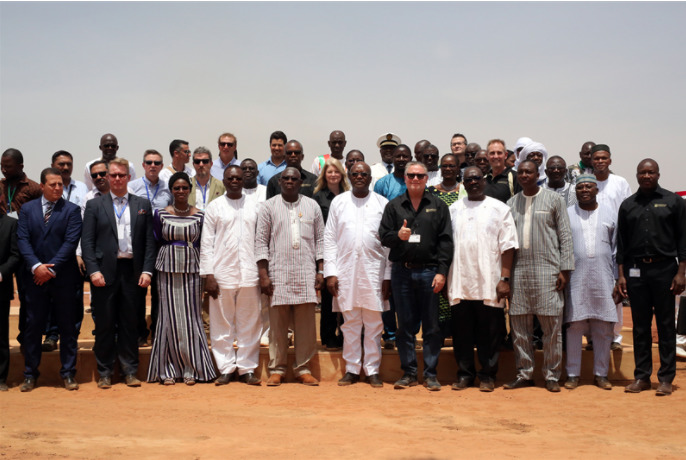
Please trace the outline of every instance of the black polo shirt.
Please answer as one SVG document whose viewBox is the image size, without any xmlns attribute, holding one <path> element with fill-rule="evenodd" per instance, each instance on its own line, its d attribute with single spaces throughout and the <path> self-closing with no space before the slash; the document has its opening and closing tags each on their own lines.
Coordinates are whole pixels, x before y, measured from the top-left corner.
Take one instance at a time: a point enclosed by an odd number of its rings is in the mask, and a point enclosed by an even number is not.
<svg viewBox="0 0 686 460">
<path fill-rule="evenodd" d="M 510 168 L 506 168 L 499 174 L 497 176 L 493 176 L 492 172 L 485 177 L 487 182 L 483 192 L 487 196 L 497 199 L 502 202 L 505 203 L 514 195 L 521 191 L 521 187 L 518 182 L 516 172 Z"/>
<path fill-rule="evenodd" d="M 316 180 L 318 176 L 303 169 L 300 169 L 302 184 L 299 194 L 312 198 Z M 281 194 L 281 190 L 279 180 L 283 171 L 275 175 L 268 181 L 266 194 L 266 198 L 269 199 L 277 195 Z"/>
</svg>

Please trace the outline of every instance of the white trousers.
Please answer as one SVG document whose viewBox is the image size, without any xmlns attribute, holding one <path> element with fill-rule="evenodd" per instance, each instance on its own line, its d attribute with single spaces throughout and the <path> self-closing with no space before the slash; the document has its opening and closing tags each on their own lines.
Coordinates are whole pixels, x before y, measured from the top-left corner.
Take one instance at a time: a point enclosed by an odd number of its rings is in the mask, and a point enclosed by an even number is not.
<svg viewBox="0 0 686 460">
<path fill-rule="evenodd" d="M 378 374 L 381 361 L 381 337 L 383 330 L 382 312 L 359 308 L 353 308 L 353 310 L 342 312 L 344 323 L 340 326 L 344 339 L 342 356 L 346 362 L 346 371 L 359 375 L 363 366 L 366 376 Z M 362 344 L 361 336 L 364 329 L 364 344 Z M 364 363 L 362 362 L 364 350 Z"/>
<path fill-rule="evenodd" d="M 621 301 L 620 303 L 616 304 L 616 308 L 618 320 L 613 327 L 613 334 L 614 336 L 612 342 L 616 342 L 621 344 L 623 338 L 621 334 L 623 325 L 623 305 Z"/>
<path fill-rule="evenodd" d="M 613 328 L 615 323 L 594 319 L 589 319 L 585 320 L 570 322 L 567 330 L 566 351 L 566 371 L 568 376 L 580 376 L 582 355 L 582 335 L 590 336 L 593 343 L 594 367 L 593 366 L 595 376 L 607 377 L 608 373 L 611 349 L 610 351 L 610 346 L 613 339 Z"/>
<path fill-rule="evenodd" d="M 262 325 L 260 318 L 260 290 L 259 286 L 234 289 L 220 289 L 217 299 L 210 298 L 209 312 L 210 316 L 210 334 L 213 354 L 218 368 L 221 374 L 231 374 L 237 369 L 240 375 L 255 371 L 259 362 L 259 344 Z M 237 344 L 237 351 L 233 345 L 235 340 Z"/>
</svg>

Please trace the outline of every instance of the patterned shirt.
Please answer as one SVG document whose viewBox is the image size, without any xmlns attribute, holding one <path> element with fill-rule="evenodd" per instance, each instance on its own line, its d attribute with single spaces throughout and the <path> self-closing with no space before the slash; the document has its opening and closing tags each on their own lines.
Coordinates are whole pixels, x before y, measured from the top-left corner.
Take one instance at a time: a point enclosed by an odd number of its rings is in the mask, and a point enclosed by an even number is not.
<svg viewBox="0 0 686 460">
<path fill-rule="evenodd" d="M 269 260 L 269 275 L 274 287 L 271 305 L 294 305 L 317 302 L 316 292 L 314 287 L 317 269 L 317 260 L 323 259 L 323 246 L 324 224 L 320 207 L 313 199 L 300 195 L 295 202 L 287 202 L 279 194 L 263 203 L 258 220 L 255 248 L 255 257 L 256 261 Z"/>
</svg>

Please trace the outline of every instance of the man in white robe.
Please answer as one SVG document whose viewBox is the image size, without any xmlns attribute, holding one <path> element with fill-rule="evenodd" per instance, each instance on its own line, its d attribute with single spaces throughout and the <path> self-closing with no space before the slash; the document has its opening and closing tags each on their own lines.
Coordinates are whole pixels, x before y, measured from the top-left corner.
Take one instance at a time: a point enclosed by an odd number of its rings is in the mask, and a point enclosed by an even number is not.
<svg viewBox="0 0 686 460">
<path fill-rule="evenodd" d="M 486 183 L 481 169 L 471 165 L 465 169 L 463 183 L 468 195 L 466 199 L 455 202 L 450 207 L 454 246 L 453 262 L 448 277 L 448 298 L 452 307 L 452 330 L 454 354 L 458 367 L 457 380 L 451 387 L 458 391 L 473 385 L 475 378 L 480 378 L 480 391 L 489 392 L 494 390 L 500 347 L 504 333 L 502 317 L 506 299 L 510 294 L 510 275 L 515 250 L 518 246 L 515 224 L 509 206 L 483 194 Z M 481 369 L 477 372 L 474 365 L 474 342 L 476 346 Z"/>
<path fill-rule="evenodd" d="M 388 259 L 388 249 L 382 246 L 378 231 L 384 208 L 388 202 L 386 198 L 369 190 L 372 177 L 370 168 L 366 163 L 356 162 L 349 173 L 353 190 L 341 194 L 332 201 L 324 235 L 324 273 L 329 291 L 334 297 L 333 310 L 343 313 L 344 322 L 341 328 L 344 337 L 343 356 L 346 362 L 346 373 L 337 384 L 344 386 L 358 382 L 363 368 L 370 386 L 378 388 L 383 386 L 379 373 L 381 358 L 381 337 L 383 330 L 382 311 L 387 310 L 390 289 L 391 265 Z M 364 345 L 361 337 L 364 327 Z"/>
<path fill-rule="evenodd" d="M 224 186 L 227 191 L 225 195 L 210 202 L 206 208 L 201 241 L 200 264 L 200 275 L 205 278 L 205 289 L 210 295 L 209 314 L 212 351 L 221 376 L 214 383 L 222 386 L 230 382 L 232 375 L 237 369 L 240 381 L 250 385 L 260 385 L 261 381 L 254 373 L 259 363 L 259 343 L 261 330 L 260 311 L 260 291 L 257 264 L 254 251 L 255 233 L 258 215 L 256 206 L 242 193 L 243 171 L 239 166 L 229 165 L 224 171 Z M 238 348 L 234 349 L 235 340 Z"/>
</svg>

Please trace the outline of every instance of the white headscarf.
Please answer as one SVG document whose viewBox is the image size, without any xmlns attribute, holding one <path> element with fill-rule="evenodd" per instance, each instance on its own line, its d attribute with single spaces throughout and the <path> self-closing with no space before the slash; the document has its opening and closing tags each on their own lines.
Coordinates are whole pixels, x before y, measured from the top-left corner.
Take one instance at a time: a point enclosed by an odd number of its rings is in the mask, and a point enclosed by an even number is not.
<svg viewBox="0 0 686 460">
<path fill-rule="evenodd" d="M 519 164 L 524 158 L 523 157 L 520 161 L 520 156 L 518 150 L 518 149 L 522 148 L 529 143 L 533 142 L 533 140 L 527 137 L 520 137 L 516 142 L 514 147 L 515 159 L 515 169 L 517 168 Z"/>
<path fill-rule="evenodd" d="M 538 142 L 532 141 L 524 146 L 519 155 L 520 159 L 520 163 L 527 159 L 528 155 L 533 152 L 540 152 L 543 156 L 542 164 L 539 167 L 539 176 L 538 183 L 539 185 L 546 181 L 546 177 L 545 170 L 548 157 L 548 153 L 544 145 Z"/>
</svg>

